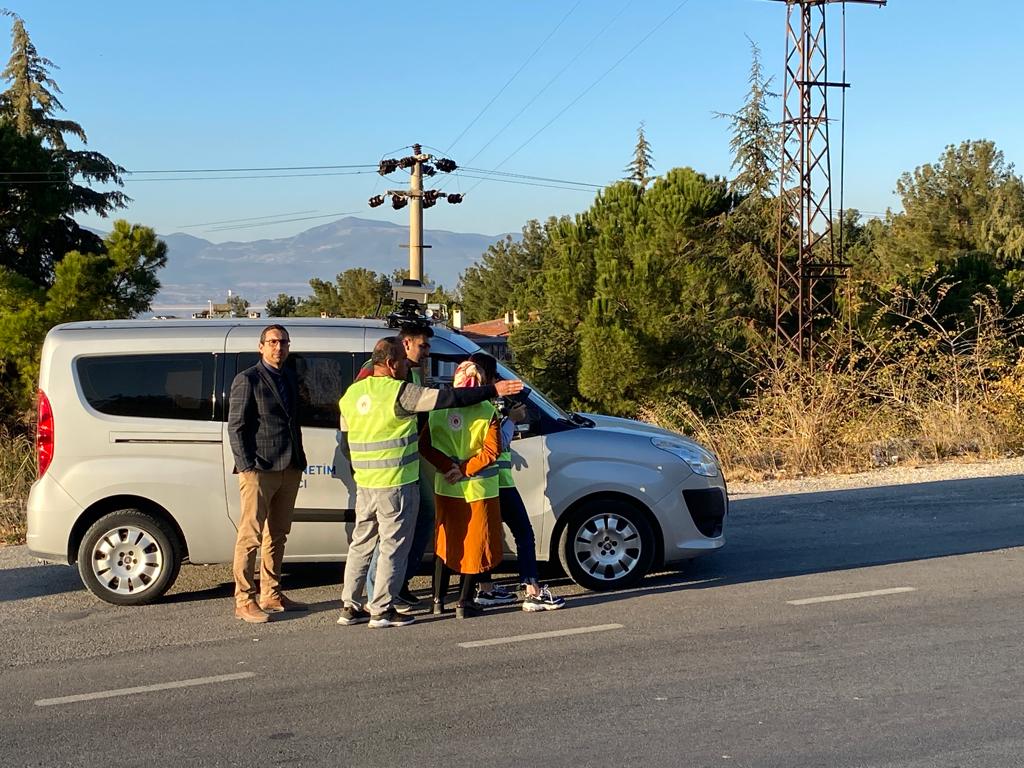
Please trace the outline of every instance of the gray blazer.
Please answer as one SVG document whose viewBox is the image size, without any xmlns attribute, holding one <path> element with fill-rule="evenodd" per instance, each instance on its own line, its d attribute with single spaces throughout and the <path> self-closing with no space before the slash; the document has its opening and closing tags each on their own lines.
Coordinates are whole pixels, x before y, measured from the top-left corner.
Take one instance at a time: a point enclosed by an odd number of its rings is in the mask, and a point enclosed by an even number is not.
<svg viewBox="0 0 1024 768">
<path fill-rule="evenodd" d="M 298 416 L 299 390 L 294 372 L 286 368 L 283 372 L 290 396 L 291 408 L 286 410 L 271 376 L 259 363 L 237 374 L 232 383 L 229 400 L 228 433 L 234 460 L 234 473 L 251 470 L 262 471 L 280 471 L 291 467 L 305 470 L 307 463 L 303 448 Z"/>
</svg>

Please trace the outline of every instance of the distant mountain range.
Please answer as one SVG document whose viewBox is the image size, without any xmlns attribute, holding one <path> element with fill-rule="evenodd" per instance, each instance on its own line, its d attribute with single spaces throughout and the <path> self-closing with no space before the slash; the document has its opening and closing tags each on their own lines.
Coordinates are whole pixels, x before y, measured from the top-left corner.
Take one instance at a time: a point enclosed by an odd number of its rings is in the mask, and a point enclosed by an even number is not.
<svg viewBox="0 0 1024 768">
<path fill-rule="evenodd" d="M 308 295 L 310 278 L 333 280 L 338 273 L 360 266 L 389 276 L 394 269 L 408 267 L 408 249 L 399 246 L 408 243 L 408 227 L 386 222 L 346 217 L 334 222 L 311 228 L 292 237 L 241 242 L 214 243 L 185 233 L 161 235 L 168 247 L 168 265 L 158 273 L 162 288 L 153 305 L 205 305 L 208 300 L 223 301 L 229 290 L 257 305 L 280 294 Z M 453 289 L 461 272 L 479 260 L 487 247 L 505 236 L 424 230 L 424 243 L 433 247 L 424 251 L 425 272 L 434 284 Z"/>
</svg>

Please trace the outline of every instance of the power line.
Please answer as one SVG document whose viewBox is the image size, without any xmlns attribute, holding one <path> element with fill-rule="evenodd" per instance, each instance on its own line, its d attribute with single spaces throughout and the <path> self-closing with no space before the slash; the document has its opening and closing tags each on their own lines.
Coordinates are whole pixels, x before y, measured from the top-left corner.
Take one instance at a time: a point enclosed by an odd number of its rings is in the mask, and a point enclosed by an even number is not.
<svg viewBox="0 0 1024 768">
<path fill-rule="evenodd" d="M 523 70 L 527 66 L 582 2 L 582 0 L 577 0 L 576 4 L 572 7 L 537 47 L 491 99 L 470 122 L 442 154 L 448 155 L 455 146 L 469 130 L 518 76 Z"/>
<path fill-rule="evenodd" d="M 274 167 L 232 168 L 170 169 L 144 170 L 129 170 L 124 172 L 128 174 L 137 174 L 150 173 L 155 174 L 178 173 L 184 174 L 199 173 L 223 173 L 264 172 L 318 170 L 335 170 L 369 168 L 377 168 L 375 164 L 345 164 L 341 165 L 280 166 Z"/>
<path fill-rule="evenodd" d="M 516 173 L 474 168 L 463 166 L 458 170 L 482 174 L 526 179 L 572 185 L 589 186 L 589 187 L 602 188 L 607 185 L 559 179 L 549 178 Z"/>
<path fill-rule="evenodd" d="M 529 138 L 497 164 L 497 169 L 523 149 L 567 111 L 585 96 L 652 36 L 684 7 L 691 0 L 682 0 L 670 13 L 654 26 L 651 30 L 567 105 L 539 129 Z M 467 192 L 475 188 L 477 184 Z"/>
<path fill-rule="evenodd" d="M 177 225 L 178 228 L 195 228 L 205 226 L 221 225 L 262 220 L 287 216 L 294 216 L 311 213 L 315 213 L 317 209 L 311 209 L 309 210 L 252 217 L 194 224 L 184 225 Z"/>
<path fill-rule="evenodd" d="M 544 187 L 549 188 L 583 192 L 592 192 L 602 188 L 595 185 L 593 189 L 576 186 L 568 186 L 518 180 L 498 177 L 486 176 L 480 176 L 456 172 L 456 175 L 463 178 L 480 180 L 470 189 L 475 189 L 482 181 L 489 181 L 539 187 Z"/>
<path fill-rule="evenodd" d="M 178 177 L 164 177 L 134 178 L 126 180 L 126 182 L 173 181 L 220 180 L 280 179 L 285 178 L 299 178 L 330 177 L 367 174 L 376 172 L 367 170 L 365 171 L 345 171 L 317 173 L 273 174 L 247 175 L 196 176 Z"/>
<path fill-rule="evenodd" d="M 471 163 L 478 157 L 514 122 L 552 85 L 556 82 L 561 75 L 566 71 L 615 23 L 631 5 L 634 0 L 628 0 L 616 15 L 589 40 L 565 66 L 560 70 L 497 132 L 466 162 Z"/>
<path fill-rule="evenodd" d="M 282 223 L 286 223 L 349 215 L 355 214 L 362 211 L 346 211 L 312 216 L 284 219 L 253 224 L 249 224 L 236 226 L 216 227 L 207 232 L 218 232 L 245 229 L 269 226 Z"/>
</svg>

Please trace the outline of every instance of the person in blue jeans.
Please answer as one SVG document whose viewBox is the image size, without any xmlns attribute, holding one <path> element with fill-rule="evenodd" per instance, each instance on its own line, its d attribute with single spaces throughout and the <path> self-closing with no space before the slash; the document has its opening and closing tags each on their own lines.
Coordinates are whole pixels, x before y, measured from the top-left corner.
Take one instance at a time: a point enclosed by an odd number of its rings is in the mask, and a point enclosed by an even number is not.
<svg viewBox="0 0 1024 768">
<path fill-rule="evenodd" d="M 520 581 L 524 585 L 526 594 L 522 606 L 523 611 L 531 612 L 553 610 L 563 607 L 565 603 L 564 599 L 553 595 L 547 585 L 541 586 L 538 581 L 539 574 L 536 553 L 536 538 L 524 503 L 515 485 L 512 470 L 511 443 L 515 434 L 515 424 L 526 419 L 526 407 L 519 403 L 506 408 L 507 404 L 499 402 L 499 410 L 503 415 L 501 426 L 501 452 L 497 462 L 499 477 L 499 499 L 502 522 L 509 528 L 516 546 Z M 517 601 L 515 594 L 493 584 L 490 580 L 483 576 L 480 581 L 476 601 L 485 606 L 506 605 Z M 485 373 L 488 381 L 493 382 L 497 377 L 497 368 L 495 359 L 485 353 L 475 353 L 468 358 Z"/>
</svg>

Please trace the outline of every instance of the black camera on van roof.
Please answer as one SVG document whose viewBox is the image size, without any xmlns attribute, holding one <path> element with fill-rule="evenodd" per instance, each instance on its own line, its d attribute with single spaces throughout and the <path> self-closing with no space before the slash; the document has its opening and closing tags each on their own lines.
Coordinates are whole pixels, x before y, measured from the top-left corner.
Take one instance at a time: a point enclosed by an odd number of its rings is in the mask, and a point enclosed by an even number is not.
<svg viewBox="0 0 1024 768">
<path fill-rule="evenodd" d="M 389 328 L 430 328 L 432 321 L 426 314 L 426 305 L 410 298 L 403 299 L 397 309 L 387 316 L 387 323 Z"/>
</svg>

